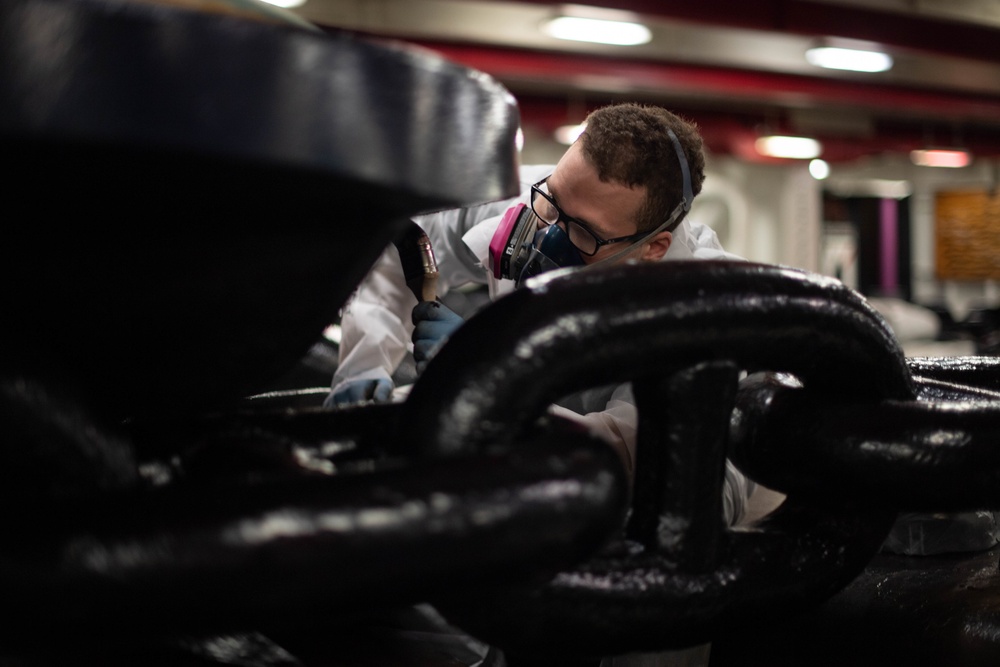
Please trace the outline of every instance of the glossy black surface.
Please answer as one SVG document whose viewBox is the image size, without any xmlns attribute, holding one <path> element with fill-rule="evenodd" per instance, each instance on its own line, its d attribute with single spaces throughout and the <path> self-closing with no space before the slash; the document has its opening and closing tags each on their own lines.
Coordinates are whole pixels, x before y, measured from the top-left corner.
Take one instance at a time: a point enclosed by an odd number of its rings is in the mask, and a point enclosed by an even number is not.
<svg viewBox="0 0 1000 667">
<path fill-rule="evenodd" d="M 477 442 L 507 438 L 544 411 L 551 402 L 580 389 L 645 377 L 662 377 L 707 359 L 731 359 L 742 369 L 792 372 L 823 395 L 850 393 L 860 398 L 913 398 L 917 388 L 907 370 L 901 348 L 883 318 L 860 296 L 838 281 L 815 274 L 775 266 L 743 262 L 702 261 L 622 266 L 575 273 L 550 272 L 529 288 L 511 293 L 470 319 L 450 340 L 415 386 L 407 403 L 421 445 L 433 450 L 452 451 L 474 448 Z"/>
<path fill-rule="evenodd" d="M 639 412 L 638 450 L 630 520 L 619 540 L 577 567 L 564 570 L 542 587 L 512 586 L 484 592 L 466 603 L 450 601 L 442 608 L 454 624 L 518 654 L 589 658 L 639 651 L 653 652 L 697 645 L 750 619 L 761 622 L 816 605 L 855 577 L 880 547 L 896 515 L 893 508 L 869 508 L 850 502 L 831 504 L 803 496 L 790 497 L 778 511 L 747 528 L 725 529 L 719 499 L 739 370 L 784 372 L 829 401 L 845 394 L 865 403 L 916 398 L 917 387 L 907 370 L 902 353 L 885 321 L 860 296 L 836 281 L 802 271 L 751 263 L 679 262 L 553 274 L 501 299 L 469 320 L 434 358 L 403 406 L 417 443 L 428 452 L 458 454 L 499 442 L 515 444 L 532 430 L 548 404 L 566 394 L 611 382 L 633 381 Z M 476 345 L 493 331 L 506 331 L 488 346 Z"/>
<path fill-rule="evenodd" d="M 788 667 L 806 665 L 833 667 L 847 664 L 872 667 L 894 664 L 931 665 L 961 665 L 967 667 L 989 667 L 1000 662 L 1000 591 L 997 565 L 1000 547 L 985 551 L 920 557 L 880 554 L 848 587 L 814 610 L 786 617 L 779 623 L 753 626 L 753 632 L 722 634 L 712 643 L 712 666 Z"/>
<path fill-rule="evenodd" d="M 981 393 L 976 386 L 951 384 L 947 396 L 903 401 L 869 402 L 848 394 L 835 401 L 773 378 L 761 378 L 743 392 L 733 427 L 733 459 L 755 479 L 782 492 L 827 497 L 849 487 L 854 502 L 903 510 L 941 512 L 1000 507 L 1000 398 L 991 392 Z"/>
<path fill-rule="evenodd" d="M 519 118 L 512 96 L 492 79 L 422 51 L 217 12 L 198 12 L 156 3 L 85 0 L 10 0 L 0 8 L 0 148 L 15 170 L 5 186 L 12 198 L 6 221 L 16 232 L 0 248 L 0 277 L 7 287 L 0 297 L 6 323 L 0 334 L 0 373 L 40 378 L 89 403 L 95 413 L 112 419 L 157 410 L 199 410 L 257 392 L 294 364 L 318 338 L 407 215 L 430 209 L 517 194 L 515 134 Z"/>
</svg>

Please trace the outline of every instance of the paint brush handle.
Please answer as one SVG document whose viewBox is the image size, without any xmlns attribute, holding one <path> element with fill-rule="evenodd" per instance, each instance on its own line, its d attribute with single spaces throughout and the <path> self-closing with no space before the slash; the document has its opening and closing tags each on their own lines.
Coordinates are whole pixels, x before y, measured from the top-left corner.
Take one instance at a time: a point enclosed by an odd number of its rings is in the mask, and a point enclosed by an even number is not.
<svg viewBox="0 0 1000 667">
<path fill-rule="evenodd" d="M 436 300 L 437 296 L 438 269 L 435 256 L 428 236 L 420 226 L 408 219 L 404 229 L 396 238 L 394 242 L 400 257 L 406 284 L 413 293 L 418 302 Z"/>
</svg>

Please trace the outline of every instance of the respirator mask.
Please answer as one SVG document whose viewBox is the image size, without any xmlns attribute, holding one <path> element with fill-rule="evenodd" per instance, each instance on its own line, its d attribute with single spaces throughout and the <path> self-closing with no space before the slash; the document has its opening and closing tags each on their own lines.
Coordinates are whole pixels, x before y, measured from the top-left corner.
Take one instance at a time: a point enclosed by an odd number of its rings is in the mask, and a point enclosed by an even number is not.
<svg viewBox="0 0 1000 667">
<path fill-rule="evenodd" d="M 494 279 L 514 279 L 516 287 L 529 278 L 554 269 L 584 265 L 581 255 L 571 242 L 562 228 L 554 224 L 539 228 L 540 221 L 530 206 L 520 203 L 506 211 L 489 245 L 490 266 Z"/>
<path fill-rule="evenodd" d="M 623 257 L 651 238 L 663 231 L 673 231 L 679 223 L 682 215 L 690 209 L 693 197 L 689 167 L 681 145 L 673 131 L 667 129 L 678 157 L 683 179 L 683 198 L 663 223 L 649 232 L 639 235 L 622 250 L 596 262 L 585 264 L 581 251 L 575 247 L 558 219 L 545 224 L 530 206 L 520 202 L 506 211 L 489 244 L 489 268 L 494 278 L 514 280 L 516 288 L 529 278 L 558 268 L 585 267 L 590 268 L 614 262 Z"/>
</svg>

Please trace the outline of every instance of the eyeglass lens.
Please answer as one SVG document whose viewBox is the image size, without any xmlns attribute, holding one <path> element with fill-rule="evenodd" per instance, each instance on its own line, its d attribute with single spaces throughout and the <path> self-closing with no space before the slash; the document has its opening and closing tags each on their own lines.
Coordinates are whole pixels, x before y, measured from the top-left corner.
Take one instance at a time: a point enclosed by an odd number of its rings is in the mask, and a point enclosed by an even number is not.
<svg viewBox="0 0 1000 667">
<path fill-rule="evenodd" d="M 571 243 L 579 250 L 587 255 L 592 255 L 597 251 L 599 244 L 598 239 L 587 229 L 566 217 L 550 199 L 550 195 L 544 189 L 544 183 L 537 187 L 535 195 L 532 200 L 532 207 L 535 213 L 545 222 L 549 224 L 561 224 L 566 232 Z"/>
</svg>

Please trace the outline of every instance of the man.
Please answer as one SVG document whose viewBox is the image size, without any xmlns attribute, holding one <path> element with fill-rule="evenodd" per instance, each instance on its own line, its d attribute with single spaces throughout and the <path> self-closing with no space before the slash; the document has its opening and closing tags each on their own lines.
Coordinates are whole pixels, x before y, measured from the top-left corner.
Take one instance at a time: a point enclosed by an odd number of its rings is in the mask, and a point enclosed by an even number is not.
<svg viewBox="0 0 1000 667">
<path fill-rule="evenodd" d="M 555 166 L 526 166 L 521 168 L 522 193 L 519 198 L 422 216 L 415 219 L 431 240 L 440 273 L 437 295 L 467 283 L 488 285 L 490 298 L 495 300 L 535 274 L 561 266 L 589 267 L 617 262 L 686 259 L 740 259 L 723 251 L 713 230 L 685 219 L 694 196 L 702 189 L 705 161 L 701 137 L 694 126 L 662 108 L 628 103 L 606 106 L 588 115 L 586 129 Z M 400 367 L 411 339 L 418 373 L 464 319 L 439 301 L 418 302 L 405 285 L 398 255 L 392 247 L 382 255 L 343 313 L 339 364 L 325 405 L 338 406 L 365 400 L 392 401 L 395 387 L 393 375 Z M 616 448 L 629 472 L 634 466 L 637 415 L 630 384 L 585 391 L 551 408 L 553 412 L 581 422 Z M 724 501 L 728 521 L 737 522 L 753 485 L 728 463 Z M 406 394 L 396 389 L 396 398 Z"/>
</svg>

